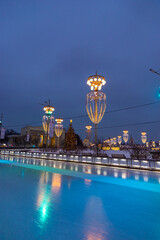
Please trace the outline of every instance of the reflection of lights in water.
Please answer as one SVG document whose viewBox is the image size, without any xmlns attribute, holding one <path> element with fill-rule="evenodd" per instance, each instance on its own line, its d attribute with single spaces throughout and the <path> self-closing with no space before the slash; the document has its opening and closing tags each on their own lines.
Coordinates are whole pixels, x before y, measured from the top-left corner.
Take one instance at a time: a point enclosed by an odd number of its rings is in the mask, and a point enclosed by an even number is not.
<svg viewBox="0 0 160 240">
<path fill-rule="evenodd" d="M 114 177 L 117 178 L 118 176 L 118 172 L 116 170 L 114 173 Z"/>
<path fill-rule="evenodd" d="M 98 233 L 94 234 L 90 232 L 87 237 L 87 240 L 102 240 L 103 239 L 102 235 Z"/>
<path fill-rule="evenodd" d="M 24 177 L 24 168 L 22 171 L 22 177 Z"/>
<path fill-rule="evenodd" d="M 73 171 L 73 166 L 72 167 L 71 165 L 70 170 Z"/>
<path fill-rule="evenodd" d="M 59 168 L 61 169 L 62 168 L 62 164 L 59 164 Z"/>
<path fill-rule="evenodd" d="M 144 176 L 143 178 L 145 182 L 148 182 L 148 176 Z"/>
<path fill-rule="evenodd" d="M 46 174 L 43 172 L 40 177 L 38 192 L 37 200 L 36 205 L 37 205 L 37 209 L 39 216 L 39 227 L 43 228 L 44 224 L 46 224 L 50 213 L 50 209 L 52 205 L 51 204 L 51 190 L 50 185 L 46 184 L 46 177 L 48 181 L 48 174 Z"/>
<path fill-rule="evenodd" d="M 92 172 L 91 173 L 91 168 L 88 168 L 86 172 L 86 173 L 91 174 Z"/>
<path fill-rule="evenodd" d="M 109 231 L 108 226 L 109 226 L 109 222 L 105 213 L 103 203 L 100 197 L 92 196 L 88 198 L 87 199 L 87 200 L 85 208 L 83 212 L 84 216 L 84 223 L 85 235 L 84 239 L 89 240 L 99 240 L 108 239 L 106 236 Z M 97 220 L 100 219 L 100 221 Z M 104 236 L 105 235 L 105 238 Z"/>
<path fill-rule="evenodd" d="M 66 165 L 64 163 L 63 168 L 64 169 L 66 169 Z"/>
<path fill-rule="evenodd" d="M 84 181 L 86 185 L 90 185 L 91 183 L 91 179 L 84 179 Z"/>
<path fill-rule="evenodd" d="M 49 173 L 47 172 L 45 172 L 45 183 L 49 182 L 48 181 L 48 177 Z"/>
<path fill-rule="evenodd" d="M 50 194 L 47 190 L 45 186 L 45 188 L 43 187 L 42 189 L 41 184 L 40 186 L 37 202 L 37 209 L 39 213 L 39 219 L 41 223 L 43 223 L 47 220 L 49 213 L 50 198 Z"/>
<path fill-rule="evenodd" d="M 71 182 L 69 178 L 68 182 L 67 186 L 68 184 L 68 188 L 69 190 L 71 186 Z"/>
<path fill-rule="evenodd" d="M 42 210 L 43 215 L 47 214 L 46 213 L 46 206 L 44 206 Z"/>
<path fill-rule="evenodd" d="M 60 190 L 61 184 L 61 175 L 59 174 L 54 173 L 52 179 L 52 191 L 57 192 Z"/>
<path fill-rule="evenodd" d="M 126 172 L 123 172 L 122 175 L 122 179 L 126 179 L 127 177 L 127 176 Z"/>
<path fill-rule="evenodd" d="M 160 185 L 160 177 L 158 181 L 159 183 Z"/>
<path fill-rule="evenodd" d="M 40 218 L 40 222 L 42 223 L 46 222 L 47 219 L 49 215 L 49 210 L 50 204 L 49 197 L 47 200 L 47 194 L 43 196 L 43 201 L 42 199 L 41 205 L 39 209 Z"/>
<path fill-rule="evenodd" d="M 76 171 L 78 171 L 78 167 L 76 165 L 75 170 Z"/>
<path fill-rule="evenodd" d="M 54 162 L 53 167 L 56 168 L 56 164 Z"/>
<path fill-rule="evenodd" d="M 139 175 L 137 173 L 135 176 L 135 180 L 139 180 Z"/>
<path fill-rule="evenodd" d="M 82 171 L 85 172 L 85 167 L 84 168 L 83 166 Z"/>
<path fill-rule="evenodd" d="M 101 169 L 99 167 L 97 170 L 97 174 L 100 175 L 101 173 Z"/>
<path fill-rule="evenodd" d="M 38 195 L 37 204 L 38 209 L 39 208 L 43 200 L 44 196 L 44 188 L 42 192 L 42 189 Z"/>
<path fill-rule="evenodd" d="M 104 170 L 103 173 L 104 176 L 107 176 L 107 171 Z"/>
</svg>

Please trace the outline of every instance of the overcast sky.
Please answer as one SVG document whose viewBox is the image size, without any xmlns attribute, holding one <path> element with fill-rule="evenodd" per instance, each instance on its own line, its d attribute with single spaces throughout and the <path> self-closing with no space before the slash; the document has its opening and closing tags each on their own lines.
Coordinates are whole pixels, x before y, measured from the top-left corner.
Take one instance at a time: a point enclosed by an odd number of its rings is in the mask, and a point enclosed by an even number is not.
<svg viewBox="0 0 160 240">
<path fill-rule="evenodd" d="M 110 110 L 157 101 L 158 89 L 160 85 L 160 76 L 150 72 L 148 68 L 160 69 L 160 0 L 83 0 L 79 1 L 73 0 L 36 0 L 9 0 L 0 0 L 0 7 L 0 112 L 4 112 L 4 125 L 19 131 L 25 124 L 40 125 L 43 113 L 41 103 L 50 98 L 55 109 L 54 117 L 69 117 L 86 114 L 86 95 L 90 90 L 86 82 L 89 75 L 93 75 L 97 71 L 105 77 L 107 82 L 103 89 L 107 96 L 107 110 Z M 126 125 L 126 127 L 99 129 L 99 137 L 114 137 L 122 134 L 122 130 L 127 129 L 137 141 L 140 140 L 140 131 L 147 131 L 149 139 L 160 140 L 160 123 L 145 125 L 127 126 L 127 124 L 160 120 L 160 104 L 155 104 L 143 108 L 106 114 L 99 125 L 99 128 L 109 126 Z M 88 117 L 73 119 L 73 125 L 75 129 L 85 129 L 85 125 L 91 123 Z M 65 128 L 69 126 L 69 120 L 64 120 Z M 77 131 L 83 137 L 85 131 Z"/>
</svg>

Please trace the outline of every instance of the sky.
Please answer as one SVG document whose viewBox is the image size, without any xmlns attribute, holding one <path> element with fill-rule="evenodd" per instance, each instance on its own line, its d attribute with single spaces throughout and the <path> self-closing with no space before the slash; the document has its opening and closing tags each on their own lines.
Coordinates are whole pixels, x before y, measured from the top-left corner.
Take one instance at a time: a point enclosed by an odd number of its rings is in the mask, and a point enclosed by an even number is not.
<svg viewBox="0 0 160 240">
<path fill-rule="evenodd" d="M 4 115 L 3 125 L 7 128 L 11 128 L 20 132 L 21 127 L 28 125 L 41 125 L 43 113 L 43 106 L 39 104 L 49 99 L 55 109 L 54 116 L 64 118 L 64 126 L 67 130 L 69 123 L 69 119 L 75 116 L 86 115 L 86 94 L 91 90 L 86 83 L 89 76 L 97 72 L 106 78 L 106 85 L 101 89 L 107 95 L 107 111 L 158 101 L 158 91 L 160 84 L 160 76 L 150 72 L 149 68 L 160 69 L 160 0 L 84 0 L 79 1 L 73 0 L 36 0 L 0 0 L 0 110 Z M 141 131 L 146 131 L 149 139 L 160 141 L 160 123 L 135 125 L 131 124 L 160 120 L 160 102 L 145 107 L 105 114 L 99 125 L 98 135 L 100 139 L 122 135 L 122 131 L 126 129 L 138 143 Z M 76 132 L 84 139 L 85 135 L 85 125 L 92 124 L 88 116 L 73 119 L 73 126 Z"/>
</svg>

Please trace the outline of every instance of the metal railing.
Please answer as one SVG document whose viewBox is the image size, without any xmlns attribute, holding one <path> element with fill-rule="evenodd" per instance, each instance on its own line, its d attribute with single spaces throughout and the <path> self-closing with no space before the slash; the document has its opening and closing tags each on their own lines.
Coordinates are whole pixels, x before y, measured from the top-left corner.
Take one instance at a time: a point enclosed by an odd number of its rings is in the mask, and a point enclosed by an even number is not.
<svg viewBox="0 0 160 240">
<path fill-rule="evenodd" d="M 123 159 L 118 158 L 102 157 L 79 155 L 62 154 L 50 153 L 36 152 L 32 152 L 17 150 L 0 150 L 0 154 L 3 155 L 12 156 L 23 157 L 48 160 L 53 160 L 69 162 L 81 163 L 90 164 L 100 165 L 121 167 L 126 168 L 149 170 L 153 170 L 160 171 L 160 160 L 154 159 L 155 160 L 149 159 L 133 159 L 121 158 Z"/>
</svg>

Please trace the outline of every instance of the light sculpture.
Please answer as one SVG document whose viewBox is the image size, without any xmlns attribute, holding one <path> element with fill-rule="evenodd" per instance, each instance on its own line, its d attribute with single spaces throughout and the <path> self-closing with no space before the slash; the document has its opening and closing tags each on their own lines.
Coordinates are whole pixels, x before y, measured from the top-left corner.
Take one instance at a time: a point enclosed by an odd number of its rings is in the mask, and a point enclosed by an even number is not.
<svg viewBox="0 0 160 240">
<path fill-rule="evenodd" d="M 155 141 L 152 141 L 152 147 L 155 147 Z"/>
<path fill-rule="evenodd" d="M 59 146 L 59 141 L 61 134 L 62 136 L 63 128 L 63 123 L 62 125 L 63 119 L 57 118 L 59 119 L 55 119 L 55 122 L 56 120 L 57 124 L 55 124 L 55 133 L 58 139 L 58 148 Z"/>
<path fill-rule="evenodd" d="M 92 126 L 86 126 L 86 137 L 89 141 L 91 139 L 92 131 Z"/>
<path fill-rule="evenodd" d="M 106 106 L 106 94 L 100 91 L 102 87 L 102 86 L 106 84 L 105 78 L 103 76 L 97 75 L 97 72 L 96 75 L 90 76 L 88 79 L 87 83 L 90 87 L 92 92 L 88 93 L 86 97 L 87 97 L 86 109 L 89 117 L 92 122 L 94 123 L 95 127 L 95 143 L 97 149 L 97 126 L 102 119 L 105 112 Z"/>
<path fill-rule="evenodd" d="M 113 145 L 116 145 L 116 138 L 113 138 Z"/>
<path fill-rule="evenodd" d="M 143 144 L 145 144 L 147 140 L 147 137 L 146 132 L 141 132 L 141 139 Z"/>
<path fill-rule="evenodd" d="M 123 132 L 123 139 L 126 144 L 128 142 L 129 134 L 128 136 L 128 132 L 129 131 L 125 130 Z"/>
<path fill-rule="evenodd" d="M 120 136 L 118 136 L 117 139 L 119 145 L 121 145 L 122 141 L 122 137 Z"/>
<path fill-rule="evenodd" d="M 46 140 L 46 149 L 49 143 L 49 132 L 50 134 L 52 127 L 53 129 L 54 116 L 53 118 L 52 114 L 54 110 L 54 106 L 53 108 L 50 104 L 50 102 L 49 100 L 49 104 L 45 106 L 44 106 L 43 110 L 45 111 L 45 114 L 42 119 L 43 126 L 45 133 L 47 137 Z"/>
<path fill-rule="evenodd" d="M 146 142 L 146 147 L 149 147 L 149 142 Z"/>
</svg>

